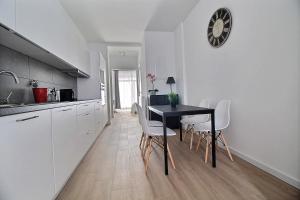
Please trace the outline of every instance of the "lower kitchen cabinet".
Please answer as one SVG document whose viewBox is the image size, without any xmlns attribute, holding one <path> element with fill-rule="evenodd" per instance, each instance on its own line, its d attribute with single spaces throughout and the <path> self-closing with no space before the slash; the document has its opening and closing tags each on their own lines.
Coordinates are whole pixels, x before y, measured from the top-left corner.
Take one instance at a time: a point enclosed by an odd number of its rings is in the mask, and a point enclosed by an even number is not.
<svg viewBox="0 0 300 200">
<path fill-rule="evenodd" d="M 41 111 L 2 117 L 0 119 L 0 128 L 1 126 L 0 136 L 0 200 L 51 200 L 54 195 L 54 182 L 52 150 L 51 125 L 51 110 L 44 110 L 46 111 Z"/>
<path fill-rule="evenodd" d="M 101 131 L 103 129 L 108 121 L 108 114 L 107 105 L 105 104 L 106 105 L 102 105 L 101 114 L 101 118 L 102 122 Z"/>
<path fill-rule="evenodd" d="M 106 122 L 107 116 L 100 101 L 89 102 L 46 110 L 8 116 L 0 117 L 0 183 L 0 200 L 51 200 L 55 198 L 75 169 L 95 140 Z"/>
<path fill-rule="evenodd" d="M 97 135 L 100 134 L 100 133 L 102 129 L 102 124 L 103 122 L 101 118 L 102 112 L 101 108 L 102 109 L 101 103 L 102 102 L 99 101 L 95 102 L 95 130 Z"/>
<path fill-rule="evenodd" d="M 77 150 L 78 146 L 77 143 L 79 135 L 77 132 L 76 109 L 76 106 L 67 106 L 69 107 L 56 108 L 52 110 L 52 126 L 53 148 L 54 167 L 55 183 L 55 192 L 58 193 L 62 188 L 65 183 L 77 165 L 79 160 L 78 154 Z"/>
<path fill-rule="evenodd" d="M 79 154 L 81 158 L 87 151 L 97 136 L 96 134 L 95 127 L 95 118 L 94 103 L 88 103 L 86 104 L 82 104 L 77 106 L 77 120 L 78 130 L 80 137 L 78 147 L 80 148 L 80 152 Z"/>
</svg>

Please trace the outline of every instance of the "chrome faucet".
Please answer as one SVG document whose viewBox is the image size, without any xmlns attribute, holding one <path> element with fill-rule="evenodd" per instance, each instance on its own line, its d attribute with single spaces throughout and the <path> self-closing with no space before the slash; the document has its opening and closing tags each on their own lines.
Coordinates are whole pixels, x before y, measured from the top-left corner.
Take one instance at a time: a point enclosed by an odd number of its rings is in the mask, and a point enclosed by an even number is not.
<svg viewBox="0 0 300 200">
<path fill-rule="evenodd" d="M 19 84 L 19 80 L 17 76 L 14 72 L 8 71 L 0 71 L 0 75 L 3 74 L 7 74 L 11 75 L 14 79 L 16 84 Z"/>
<path fill-rule="evenodd" d="M 6 74 L 11 75 L 14 79 L 16 84 L 20 84 L 18 83 L 20 82 L 17 76 L 14 72 L 8 71 L 0 71 L 0 75 L 2 74 Z M 9 104 L 9 100 L 13 92 L 14 91 L 10 91 L 9 95 L 3 100 L 0 100 L 0 104 Z"/>
</svg>

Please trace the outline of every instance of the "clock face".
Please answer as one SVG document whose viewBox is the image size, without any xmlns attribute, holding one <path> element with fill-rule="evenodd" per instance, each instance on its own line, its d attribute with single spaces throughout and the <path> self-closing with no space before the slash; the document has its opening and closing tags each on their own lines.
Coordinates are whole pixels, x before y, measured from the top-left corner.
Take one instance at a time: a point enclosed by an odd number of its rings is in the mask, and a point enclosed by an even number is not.
<svg viewBox="0 0 300 200">
<path fill-rule="evenodd" d="M 207 34 L 208 34 L 208 40 L 210 44 L 214 47 L 219 47 L 223 45 L 229 36 L 231 30 L 232 24 L 232 19 L 230 11 L 226 8 L 220 8 L 215 12 L 211 18 L 210 22 L 209 22 Z"/>
</svg>

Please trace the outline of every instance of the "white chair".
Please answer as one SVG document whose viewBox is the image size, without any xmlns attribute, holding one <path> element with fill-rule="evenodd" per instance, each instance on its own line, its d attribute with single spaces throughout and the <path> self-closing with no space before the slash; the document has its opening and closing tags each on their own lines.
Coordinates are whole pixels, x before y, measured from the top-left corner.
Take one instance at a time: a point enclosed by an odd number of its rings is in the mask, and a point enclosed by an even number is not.
<svg viewBox="0 0 300 200">
<path fill-rule="evenodd" d="M 143 144 L 142 151 L 142 155 L 145 160 L 145 171 L 147 172 L 150 156 L 153 149 L 153 143 L 155 143 L 160 147 L 164 148 L 163 144 L 160 142 L 160 138 L 161 140 L 163 136 L 163 127 L 150 127 L 147 122 L 144 111 L 142 109 L 138 104 L 137 107 L 139 117 L 143 131 L 145 139 L 144 146 Z M 171 151 L 169 147 L 169 144 L 167 144 L 167 150 L 173 167 L 175 170 L 175 165 L 173 157 Z M 167 136 L 175 136 L 176 134 L 177 133 L 167 127 Z"/>
<path fill-rule="evenodd" d="M 162 127 L 163 125 L 163 123 L 159 121 L 151 120 L 147 120 L 148 125 L 151 127 Z M 145 135 L 143 131 L 142 134 L 139 145 L 140 149 L 142 149 L 142 146 L 144 141 Z M 140 107 L 137 103 L 134 103 L 134 104 L 136 108 L 137 111 L 139 106 Z M 139 119 L 139 123 L 141 126 L 141 120 L 140 115 L 138 115 Z"/>
<path fill-rule="evenodd" d="M 194 127 L 195 123 L 200 123 L 207 122 L 209 119 L 209 115 L 193 115 L 191 116 L 186 116 L 179 122 L 181 122 L 183 127 L 186 127 L 183 139 L 184 140 L 187 135 L 188 134 L 190 133 L 191 134 L 190 143 L 190 150 L 192 150 L 193 141 L 194 133 Z M 205 99 L 204 99 L 200 102 L 199 107 L 209 108 L 209 101 Z M 201 135 L 198 136 L 201 137 Z"/>
<path fill-rule="evenodd" d="M 217 105 L 215 109 L 215 123 L 216 137 L 216 141 L 220 141 L 225 147 L 228 154 L 229 158 L 233 161 L 232 155 L 231 154 L 224 136 L 223 131 L 225 129 L 229 126 L 230 120 L 230 109 L 231 101 L 229 100 L 221 100 Z M 211 142 L 211 137 L 210 133 L 211 129 L 211 121 L 210 121 L 202 123 L 198 123 L 194 125 L 194 129 L 196 132 L 203 133 L 205 134 L 206 144 L 205 163 L 207 163 L 209 146 L 210 146 Z M 197 151 L 199 147 L 201 142 L 201 140 L 203 138 L 199 138 L 197 146 Z"/>
<path fill-rule="evenodd" d="M 148 119 L 148 122 L 149 126 L 153 126 L 162 127 L 163 125 L 164 124 L 160 121 L 153 120 L 149 120 L 149 113 L 148 106 L 148 102 L 146 98 L 144 98 L 145 109 L 146 115 L 145 114 L 147 121 Z"/>
</svg>

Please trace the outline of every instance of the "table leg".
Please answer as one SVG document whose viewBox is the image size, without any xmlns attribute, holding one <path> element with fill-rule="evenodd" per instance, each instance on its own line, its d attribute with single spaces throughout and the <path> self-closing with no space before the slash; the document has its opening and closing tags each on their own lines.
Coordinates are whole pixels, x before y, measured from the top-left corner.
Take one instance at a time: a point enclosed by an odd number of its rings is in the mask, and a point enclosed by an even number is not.
<svg viewBox="0 0 300 200">
<path fill-rule="evenodd" d="M 215 141 L 216 143 L 215 136 L 215 115 L 214 110 L 211 114 L 211 125 L 212 141 L 212 167 L 214 167 L 215 169 L 216 165 L 216 148 L 215 148 L 216 146 Z"/>
<path fill-rule="evenodd" d="M 180 141 L 182 141 L 182 124 L 180 122 Z M 181 115 L 179 118 L 179 121 L 181 121 Z"/>
<path fill-rule="evenodd" d="M 164 159 L 165 171 L 165 175 L 168 175 L 168 157 L 167 142 L 167 135 L 166 122 L 166 118 L 167 117 L 163 116 L 163 130 L 164 138 L 163 136 L 164 142 Z"/>
</svg>

